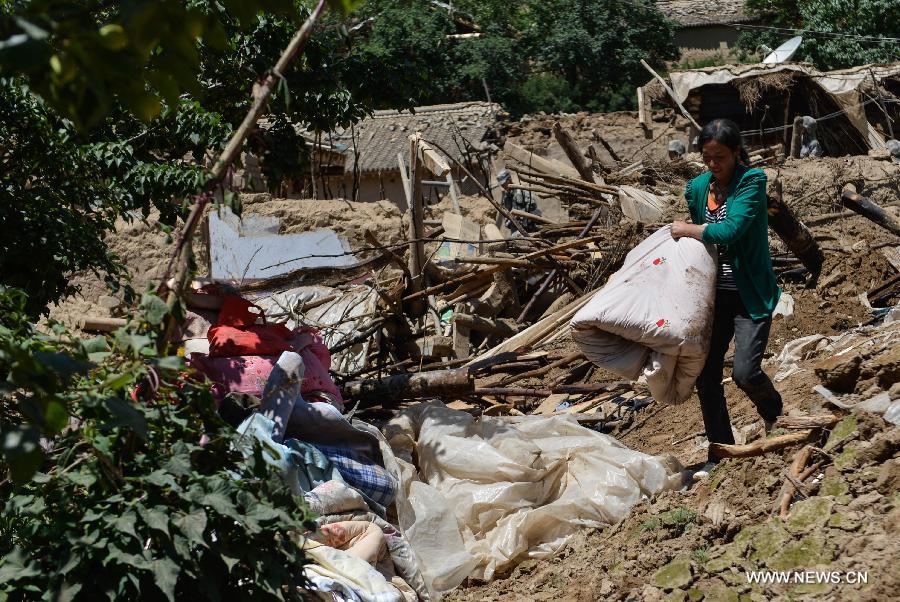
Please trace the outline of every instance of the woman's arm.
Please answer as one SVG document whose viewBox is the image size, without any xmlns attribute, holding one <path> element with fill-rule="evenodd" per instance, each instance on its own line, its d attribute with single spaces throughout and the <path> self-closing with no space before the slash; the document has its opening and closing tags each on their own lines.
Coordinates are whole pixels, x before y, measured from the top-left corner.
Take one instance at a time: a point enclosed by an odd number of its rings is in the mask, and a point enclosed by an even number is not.
<svg viewBox="0 0 900 602">
<path fill-rule="evenodd" d="M 702 236 L 707 224 L 698 225 L 694 224 L 689 224 L 683 221 L 678 220 L 678 221 L 673 222 L 671 229 L 671 235 L 676 240 L 683 237 L 692 238 L 702 241 Z"/>
</svg>

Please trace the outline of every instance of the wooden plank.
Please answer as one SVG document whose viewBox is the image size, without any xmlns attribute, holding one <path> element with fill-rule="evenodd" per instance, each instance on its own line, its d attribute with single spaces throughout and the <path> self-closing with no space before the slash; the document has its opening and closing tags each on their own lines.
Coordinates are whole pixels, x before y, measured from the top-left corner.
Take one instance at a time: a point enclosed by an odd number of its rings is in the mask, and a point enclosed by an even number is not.
<svg viewBox="0 0 900 602">
<path fill-rule="evenodd" d="M 410 286 L 410 292 L 414 295 L 422 290 L 424 285 L 422 276 L 425 260 L 423 236 L 424 228 L 424 210 L 421 192 L 421 163 L 418 150 L 421 143 L 421 136 L 418 132 L 409 136 L 410 150 L 410 155 L 412 163 L 411 169 L 410 204 L 409 242 L 410 256 L 409 260 Z M 419 301 L 417 296 L 416 303 L 410 304 L 410 315 L 414 317 L 421 317 L 425 312 L 425 304 Z"/>
<path fill-rule="evenodd" d="M 442 178 L 450 173 L 450 167 L 447 162 L 441 155 L 425 142 L 420 141 L 419 146 L 420 157 L 423 165 L 428 171 L 437 177 Z"/>
<path fill-rule="evenodd" d="M 556 160 L 541 157 L 511 142 L 507 141 L 503 150 L 505 154 L 518 161 L 546 175 L 561 176 L 566 176 L 581 179 L 580 175 L 576 169 Z"/>
<path fill-rule="evenodd" d="M 570 395 L 565 393 L 561 394 L 552 394 L 543 400 L 537 408 L 530 413 L 533 415 L 552 415 L 558 406 L 569 399 Z"/>
<path fill-rule="evenodd" d="M 449 192 L 455 213 L 461 214 L 461 210 L 459 202 L 459 197 L 458 192 L 455 181 L 453 179 L 452 174 L 448 172 L 446 175 L 446 180 L 449 187 Z"/>
<path fill-rule="evenodd" d="M 397 156 L 403 188 L 408 208 L 412 206 L 411 199 L 410 177 L 406 166 L 404 160 L 402 152 L 398 152 Z"/>
</svg>

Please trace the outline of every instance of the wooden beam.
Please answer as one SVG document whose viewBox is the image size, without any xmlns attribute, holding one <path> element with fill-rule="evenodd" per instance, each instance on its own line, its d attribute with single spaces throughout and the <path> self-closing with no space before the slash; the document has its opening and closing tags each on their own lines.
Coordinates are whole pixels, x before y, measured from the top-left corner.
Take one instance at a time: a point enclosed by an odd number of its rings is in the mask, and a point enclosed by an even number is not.
<svg viewBox="0 0 900 602">
<path fill-rule="evenodd" d="M 406 374 L 393 375 L 385 378 L 350 382 L 343 386 L 342 392 L 346 398 L 361 400 L 371 400 L 384 404 L 399 400 L 441 396 L 457 396 L 474 392 L 474 379 L 466 368 L 452 370 L 443 370 Z"/>
<path fill-rule="evenodd" d="M 580 175 L 576 169 L 556 160 L 541 157 L 507 140 L 502 151 L 515 160 L 536 170 L 546 175 L 557 176 L 564 176 L 580 179 Z"/>
<path fill-rule="evenodd" d="M 410 256 L 409 260 L 410 284 L 410 291 L 414 296 L 424 288 L 423 275 L 425 257 L 423 237 L 424 227 L 424 209 L 421 191 L 422 169 L 419 153 L 419 147 L 421 143 L 421 136 L 418 132 L 409 136 L 411 164 L 410 206 L 409 240 Z M 421 317 L 425 312 L 425 304 L 416 298 L 416 302 L 410 305 L 409 312 L 414 317 Z"/>
<path fill-rule="evenodd" d="M 420 156 L 423 165 L 427 170 L 435 176 L 441 178 L 450 173 L 450 166 L 442 156 L 424 141 L 419 141 L 419 148 Z"/>
<path fill-rule="evenodd" d="M 759 440 L 750 444 L 742 445 L 731 445 L 715 443 L 710 443 L 709 450 L 720 458 L 740 458 L 758 456 L 769 452 L 778 450 L 791 445 L 805 441 L 813 431 L 809 430 L 803 430 L 795 433 Z"/>
<path fill-rule="evenodd" d="M 900 225 L 878 205 L 867 198 L 857 194 L 850 184 L 844 190 L 841 196 L 841 204 L 847 208 L 863 216 L 892 233 L 894 235 L 900 237 Z"/>
<path fill-rule="evenodd" d="M 688 119 L 694 127 L 699 130 L 702 128 L 686 109 L 682 103 L 677 98 L 674 91 L 672 89 L 659 74 L 656 73 L 645 60 L 641 59 L 640 62 L 662 86 L 679 108 L 684 117 Z"/>
<path fill-rule="evenodd" d="M 772 193 L 767 197 L 768 207 L 768 222 L 770 227 L 782 240 L 790 250 L 810 272 L 813 283 L 818 277 L 825 259 L 824 255 L 809 229 L 796 216 L 790 208 L 783 200 L 782 186 L 781 181 L 776 179 L 772 186 Z"/>
<path fill-rule="evenodd" d="M 569 133 L 563 129 L 560 121 L 555 121 L 553 128 L 554 136 L 583 180 L 589 182 L 596 183 L 589 163 L 579 149 L 576 143 Z"/>
</svg>

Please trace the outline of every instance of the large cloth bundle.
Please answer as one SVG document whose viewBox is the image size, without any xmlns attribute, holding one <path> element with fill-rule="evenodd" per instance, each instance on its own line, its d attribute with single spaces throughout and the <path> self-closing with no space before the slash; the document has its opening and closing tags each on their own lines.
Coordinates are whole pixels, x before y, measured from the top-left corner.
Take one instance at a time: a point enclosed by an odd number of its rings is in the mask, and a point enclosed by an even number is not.
<svg viewBox="0 0 900 602">
<path fill-rule="evenodd" d="M 654 398 L 667 403 L 679 403 L 690 397 L 693 386 L 703 367 L 708 350 L 715 295 L 717 255 L 714 247 L 690 238 L 672 239 L 670 225 L 660 229 L 629 252 L 621 269 L 611 276 L 608 282 L 571 320 L 572 336 L 590 361 L 626 379 L 637 380 L 643 373 Z"/>
</svg>

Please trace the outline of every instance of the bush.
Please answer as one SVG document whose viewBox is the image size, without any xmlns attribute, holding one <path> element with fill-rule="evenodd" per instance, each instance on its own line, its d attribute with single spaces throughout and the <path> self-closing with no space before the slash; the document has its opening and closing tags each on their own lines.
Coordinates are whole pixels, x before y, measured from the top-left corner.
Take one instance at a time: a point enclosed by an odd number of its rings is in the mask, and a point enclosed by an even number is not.
<svg viewBox="0 0 900 602">
<path fill-rule="evenodd" d="M 297 543 L 305 529 L 314 528 L 302 499 L 295 498 L 266 461 L 258 442 L 247 456 L 237 448 L 237 435 L 218 418 L 206 384 L 187 375 L 181 357 L 159 357 L 154 350 L 167 307 L 159 297 L 144 295 L 140 315 L 113 336 L 85 341 L 74 338 L 57 325 L 52 336 L 39 334 L 27 323 L 22 292 L 0 287 L 0 380 L 0 412 L 4 457 L 0 466 L 10 477 L 0 486 L 6 501 L 0 528 L 0 594 L 13 599 L 156 599 L 263 600 L 300 599 L 305 558 Z"/>
</svg>

